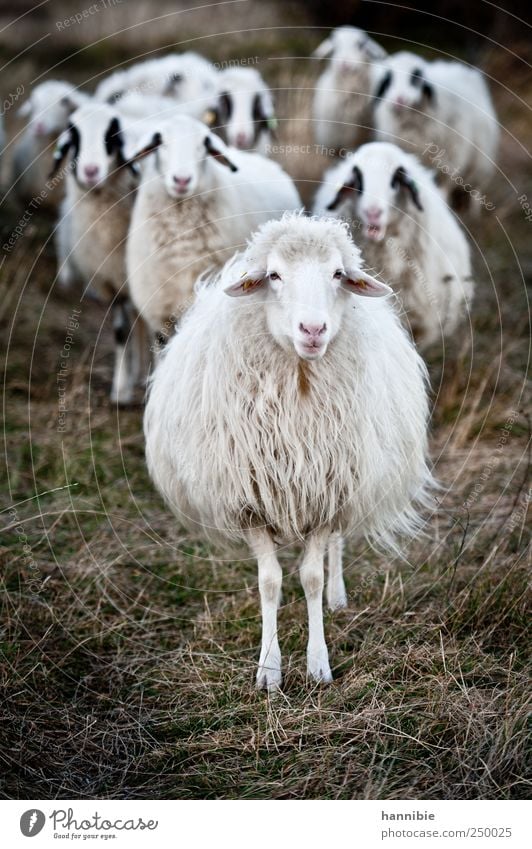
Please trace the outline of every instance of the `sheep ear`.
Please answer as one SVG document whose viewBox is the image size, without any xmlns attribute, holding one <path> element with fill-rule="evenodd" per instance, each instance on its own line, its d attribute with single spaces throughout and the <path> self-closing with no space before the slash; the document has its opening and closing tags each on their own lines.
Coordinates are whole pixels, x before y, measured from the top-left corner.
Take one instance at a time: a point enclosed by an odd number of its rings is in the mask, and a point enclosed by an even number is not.
<svg viewBox="0 0 532 849">
<path fill-rule="evenodd" d="M 136 162 L 154 152 L 162 143 L 162 137 L 160 132 L 155 132 L 151 138 L 147 143 L 145 138 L 140 148 L 135 151 L 132 156 L 128 159 L 128 163 Z"/>
<path fill-rule="evenodd" d="M 392 188 L 397 188 L 400 184 L 408 191 L 415 206 L 421 211 L 424 211 L 419 196 L 419 191 L 417 185 L 413 179 L 403 167 L 399 167 L 395 172 L 391 182 Z"/>
<path fill-rule="evenodd" d="M 432 85 L 426 81 L 424 81 L 422 87 L 422 94 L 426 97 L 428 101 L 432 103 L 434 100 L 434 89 Z"/>
<path fill-rule="evenodd" d="M 380 81 L 375 93 L 375 98 L 378 99 L 382 98 L 390 86 L 392 81 L 392 73 L 389 69 L 384 75 Z"/>
<path fill-rule="evenodd" d="M 380 60 L 386 58 L 387 54 L 383 47 L 374 40 L 372 38 L 368 37 L 366 42 L 364 46 L 367 54 L 370 59 L 375 61 Z"/>
<path fill-rule="evenodd" d="M 353 294 L 368 297 L 382 297 L 391 294 L 393 290 L 386 284 L 379 281 L 375 278 L 363 271 L 356 269 L 355 270 L 346 272 L 340 284 L 343 289 Z"/>
<path fill-rule="evenodd" d="M 331 202 L 326 208 L 329 211 L 335 210 L 341 202 L 342 202 L 350 196 L 352 192 L 361 193 L 363 189 L 362 176 L 360 169 L 355 165 L 352 170 L 352 177 L 339 187 L 335 196 Z"/>
<path fill-rule="evenodd" d="M 29 117 L 31 113 L 32 109 L 31 101 L 28 98 L 21 106 L 17 111 L 17 116 L 22 117 Z"/>
<path fill-rule="evenodd" d="M 317 58 L 325 58 L 333 52 L 333 42 L 331 38 L 327 38 L 314 50 L 312 55 Z"/>
<path fill-rule="evenodd" d="M 60 102 L 62 106 L 66 108 L 69 114 L 70 114 L 77 109 L 79 105 L 73 97 L 67 95 L 62 97 Z"/>
<path fill-rule="evenodd" d="M 265 271 L 253 271 L 249 272 L 245 271 L 241 276 L 238 282 L 229 286 L 223 290 L 226 294 L 232 297 L 239 297 L 252 294 L 258 290 L 265 282 L 267 278 L 267 275 Z"/>
<path fill-rule="evenodd" d="M 225 154 L 220 148 L 225 147 L 222 141 L 217 139 L 216 144 L 213 142 L 213 138 L 208 134 L 205 138 L 204 142 L 207 153 L 215 158 L 219 163 L 224 165 L 229 168 L 232 172 L 236 172 L 238 168 Z"/>
<path fill-rule="evenodd" d="M 56 175 L 60 168 L 69 150 L 73 144 L 72 131 L 70 127 L 59 136 L 53 156 L 53 166 L 48 178 L 49 180 Z"/>
</svg>

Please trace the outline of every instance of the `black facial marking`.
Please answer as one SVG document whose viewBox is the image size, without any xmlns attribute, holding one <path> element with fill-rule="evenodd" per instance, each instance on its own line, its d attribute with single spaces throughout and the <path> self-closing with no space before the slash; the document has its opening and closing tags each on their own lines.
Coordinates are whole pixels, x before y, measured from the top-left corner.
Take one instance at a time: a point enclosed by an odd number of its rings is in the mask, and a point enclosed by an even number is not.
<svg viewBox="0 0 532 849">
<path fill-rule="evenodd" d="M 412 200 L 416 207 L 421 211 L 423 211 L 423 207 L 420 200 L 417 186 L 415 182 L 403 167 L 398 167 L 395 172 L 392 178 L 391 183 L 392 188 L 396 189 L 403 188 L 409 193 Z"/>
<path fill-rule="evenodd" d="M 222 121 L 226 122 L 230 119 L 232 112 L 233 106 L 231 96 L 226 92 L 221 93 L 219 98 L 220 116 Z"/>
<path fill-rule="evenodd" d="M 390 86 L 392 81 L 392 71 L 387 71 L 385 75 L 381 81 L 375 93 L 375 96 L 377 99 L 382 98 Z"/>
</svg>

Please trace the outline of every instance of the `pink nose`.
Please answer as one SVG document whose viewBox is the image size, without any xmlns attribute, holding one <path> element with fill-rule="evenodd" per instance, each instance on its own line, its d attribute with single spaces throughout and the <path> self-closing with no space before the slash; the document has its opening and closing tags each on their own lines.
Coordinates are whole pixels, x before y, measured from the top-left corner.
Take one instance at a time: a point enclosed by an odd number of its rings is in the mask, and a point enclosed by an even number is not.
<svg viewBox="0 0 532 849">
<path fill-rule="evenodd" d="M 46 127 L 44 123 L 42 122 L 37 122 L 35 129 L 36 133 L 40 135 L 44 135 L 46 132 Z"/>
<path fill-rule="evenodd" d="M 239 132 L 236 136 L 236 143 L 237 147 L 242 148 L 247 146 L 248 144 L 248 138 L 245 132 Z"/>
<path fill-rule="evenodd" d="M 84 171 L 85 175 L 88 179 L 93 179 L 97 177 L 100 169 L 98 165 L 91 164 L 84 167 Z"/>
<path fill-rule="evenodd" d="M 186 188 L 190 183 L 192 178 L 190 176 L 185 178 L 174 175 L 173 180 L 175 184 L 178 188 Z"/>
<path fill-rule="evenodd" d="M 308 342 L 312 342 L 314 344 L 319 342 L 319 337 L 325 333 L 327 329 L 326 322 L 321 325 L 307 324 L 299 323 L 299 329 L 301 333 L 308 337 Z"/>
<path fill-rule="evenodd" d="M 404 106 L 408 103 L 405 97 L 400 95 L 396 98 L 395 103 L 398 106 Z"/>
<path fill-rule="evenodd" d="M 374 224 L 378 223 L 382 215 L 382 210 L 375 206 L 374 206 L 367 209 L 365 213 L 367 221 Z"/>
</svg>

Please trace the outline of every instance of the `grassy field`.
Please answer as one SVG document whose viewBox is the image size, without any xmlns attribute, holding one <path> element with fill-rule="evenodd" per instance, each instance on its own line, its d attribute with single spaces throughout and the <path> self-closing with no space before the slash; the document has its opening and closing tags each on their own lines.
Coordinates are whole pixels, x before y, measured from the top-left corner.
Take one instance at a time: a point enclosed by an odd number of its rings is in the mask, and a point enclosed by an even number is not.
<svg viewBox="0 0 532 849">
<path fill-rule="evenodd" d="M 530 693 L 529 566 L 530 430 L 525 381 L 531 339 L 526 286 L 532 278 L 532 225 L 517 197 L 532 194 L 532 174 L 526 146 L 532 84 L 521 63 L 500 50 L 485 58 L 503 126 L 501 170 L 488 194 L 497 208 L 469 222 L 478 285 L 472 320 L 446 352 L 434 351 L 429 363 L 433 388 L 432 457 L 444 490 L 425 533 L 397 559 L 385 559 L 360 543 L 349 546 L 345 560 L 349 609 L 325 618 L 335 682 L 327 688 L 305 682 L 306 608 L 297 577 L 298 552 L 290 548 L 281 554 L 286 576 L 279 628 L 286 672 L 283 690 L 275 699 L 253 689 L 260 634 L 256 571 L 244 548 L 235 555 L 213 550 L 181 530 L 151 487 L 144 464 L 140 409 L 116 410 L 108 402 L 112 355 L 111 334 L 104 310 L 89 300 L 56 292 L 51 214 L 34 213 L 12 251 L 1 253 L 0 308 L 4 354 L 4 445 L 7 479 L 3 494 L 0 660 L 0 793 L 4 798 L 97 797 L 124 798 L 520 798 L 530 794 L 526 757 Z M 317 68 L 294 58 L 286 71 L 273 61 L 260 67 L 277 88 L 282 142 L 308 143 L 309 89 Z M 283 161 L 309 199 L 327 162 L 326 157 L 289 155 Z M 7 202 L 0 221 L 3 245 L 25 210 Z M 66 416 L 60 421 L 58 384 L 65 342 L 70 335 L 66 372 Z M 4 86 L 31 79 L 36 70 L 26 60 L 11 65 Z M 71 62 L 60 73 L 81 82 L 103 68 Z M 309 52 L 316 41 L 299 35 L 296 46 Z"/>
</svg>

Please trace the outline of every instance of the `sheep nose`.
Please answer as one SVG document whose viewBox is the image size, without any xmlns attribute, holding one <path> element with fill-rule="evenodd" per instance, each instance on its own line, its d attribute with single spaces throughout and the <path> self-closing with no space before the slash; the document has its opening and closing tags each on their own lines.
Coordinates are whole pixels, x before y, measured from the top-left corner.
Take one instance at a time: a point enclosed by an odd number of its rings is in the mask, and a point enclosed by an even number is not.
<svg viewBox="0 0 532 849">
<path fill-rule="evenodd" d="M 46 127 L 44 123 L 42 122 L 37 122 L 35 129 L 36 134 L 40 135 L 44 135 L 46 132 Z"/>
<path fill-rule="evenodd" d="M 382 210 L 375 206 L 371 206 L 373 207 L 368 208 L 365 213 L 367 221 L 370 223 L 377 223 L 382 215 Z"/>
<path fill-rule="evenodd" d="M 400 95 L 396 98 L 395 102 L 396 106 L 404 106 L 408 103 L 405 97 L 401 95 Z"/>
<path fill-rule="evenodd" d="M 88 179 L 92 179 L 97 177 L 99 173 L 99 166 L 92 164 L 84 167 L 84 171 L 85 175 Z"/>
<path fill-rule="evenodd" d="M 242 132 L 238 132 L 236 136 L 236 146 L 240 148 L 243 148 L 247 146 L 248 142 L 248 138 L 246 133 Z"/>
<path fill-rule="evenodd" d="M 303 324 L 302 321 L 299 325 L 299 329 L 304 335 L 309 336 L 311 340 L 315 340 L 326 332 L 327 328 L 326 322 L 321 325 L 313 324 Z"/>
<path fill-rule="evenodd" d="M 185 188 L 190 184 L 191 180 L 191 176 L 187 177 L 181 177 L 174 175 L 173 180 L 177 187 L 181 188 Z"/>
</svg>

